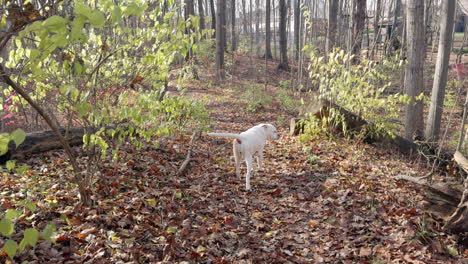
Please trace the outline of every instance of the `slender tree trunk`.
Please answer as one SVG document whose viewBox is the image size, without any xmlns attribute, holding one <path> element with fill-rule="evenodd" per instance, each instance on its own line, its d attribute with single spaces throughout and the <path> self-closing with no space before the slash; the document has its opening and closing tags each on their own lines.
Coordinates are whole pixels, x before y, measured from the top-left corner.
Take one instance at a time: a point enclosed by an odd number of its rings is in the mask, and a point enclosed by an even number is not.
<svg viewBox="0 0 468 264">
<path fill-rule="evenodd" d="M 276 31 L 277 27 L 276 18 L 276 9 L 275 0 L 273 0 L 273 54 L 276 59 L 277 57 L 277 44 Z"/>
<path fill-rule="evenodd" d="M 423 75 L 424 53 L 424 0 L 407 0 L 407 50 L 408 62 L 406 66 L 404 84 L 406 93 L 409 97 L 410 101 L 406 108 L 405 132 L 405 136 L 408 140 L 412 140 L 415 138 L 423 138 L 423 101 L 416 98 L 418 96 L 423 92 Z"/>
<path fill-rule="evenodd" d="M 426 0 L 425 3 L 424 26 L 425 24 L 425 40 L 426 44 L 429 44 L 430 33 L 431 29 L 431 19 L 432 21 L 431 11 L 433 4 L 433 0 Z M 442 4 L 446 2 L 448 0 L 443 0 L 442 3 Z"/>
<path fill-rule="evenodd" d="M 328 24 L 327 31 L 326 46 L 325 51 L 326 49 L 326 53 L 328 53 L 332 51 L 336 44 L 337 22 L 338 8 L 339 0 L 329 0 L 328 9 Z"/>
<path fill-rule="evenodd" d="M 248 34 L 247 19 L 246 5 L 246 1 L 244 0 L 242 0 L 243 16 L 243 31 L 246 36 Z"/>
<path fill-rule="evenodd" d="M 450 55 L 452 39 L 452 33 L 454 25 L 454 17 L 456 4 L 456 0 L 444 0 L 442 4 L 441 25 L 439 43 L 437 59 L 433 85 L 431 102 L 428 119 L 425 132 L 426 139 L 430 141 L 437 141 L 439 137 L 440 126 L 443 109 L 443 105 L 448 72 L 448 66 Z"/>
<path fill-rule="evenodd" d="M 195 15 L 194 6 L 194 0 L 185 0 L 185 18 L 187 21 L 190 17 Z M 188 30 L 190 30 L 189 27 Z"/>
<path fill-rule="evenodd" d="M 401 26 L 397 18 L 401 16 L 402 9 L 402 5 L 401 0 L 395 0 L 395 7 L 393 20 L 392 25 L 392 29 L 390 39 L 388 43 L 387 50 L 387 54 L 391 55 L 393 51 L 397 50 L 398 47 L 402 45 L 397 42 L 399 42 L 398 37 L 401 37 L 402 29 L 401 31 Z"/>
<path fill-rule="evenodd" d="M 356 3 L 353 21 L 353 35 L 352 52 L 355 56 L 353 60 L 356 64 L 359 60 L 359 56 L 361 48 L 363 38 L 363 34 L 365 26 L 366 12 L 366 0 L 355 0 Z"/>
<path fill-rule="evenodd" d="M 225 51 L 224 44 L 225 46 L 224 37 L 225 35 L 223 31 L 225 31 L 225 27 L 224 27 L 222 22 L 225 15 L 226 5 L 226 0 L 217 0 L 217 8 L 216 19 L 218 22 L 216 25 L 216 65 L 217 75 L 219 80 L 224 80 L 225 76 L 224 65 L 224 49 Z"/>
<path fill-rule="evenodd" d="M 199 25 L 200 32 L 202 32 L 205 28 L 205 20 L 203 6 L 203 0 L 198 0 L 198 14 L 200 18 Z"/>
<path fill-rule="evenodd" d="M 294 52 L 295 60 L 299 60 L 300 42 L 300 0 L 295 0 L 293 1 L 294 7 Z"/>
<path fill-rule="evenodd" d="M 270 0 L 266 0 L 266 11 L 265 22 L 266 26 L 265 28 L 266 38 L 265 36 L 266 41 L 266 45 L 265 57 L 266 59 L 270 59 L 272 58 L 271 47 L 271 20 L 270 22 L 271 5 Z"/>
<path fill-rule="evenodd" d="M 280 21 L 279 25 L 280 41 L 280 62 L 278 66 L 278 69 L 283 70 L 289 70 L 288 60 L 287 55 L 287 36 L 286 32 L 287 16 L 287 5 L 286 0 L 279 0 L 279 9 L 280 15 L 279 13 Z"/>
<path fill-rule="evenodd" d="M 213 38 L 216 38 L 216 30 L 217 28 L 216 23 L 216 19 L 217 15 L 215 9 L 214 0 L 210 0 L 211 18 L 211 27 L 213 31 Z"/>
<path fill-rule="evenodd" d="M 224 8 L 223 15 L 221 16 L 222 28 L 223 28 L 222 32 L 222 36 L 223 46 L 224 49 L 227 53 L 227 11 L 226 13 L 227 5 L 227 0 L 223 0 L 224 2 Z"/>
<path fill-rule="evenodd" d="M 253 0 L 249 0 L 249 5 L 250 23 L 250 57 L 251 63 L 252 61 L 252 57 L 251 59 L 253 52 L 253 44 L 254 40 L 253 19 Z"/>
<path fill-rule="evenodd" d="M 256 56 L 259 57 L 260 55 L 260 17 L 259 19 L 260 13 L 260 9 L 259 0 L 256 0 L 256 6 L 255 15 L 256 13 L 255 20 L 255 34 L 256 52 Z"/>
<path fill-rule="evenodd" d="M 375 10 L 373 27 L 374 29 L 374 37 L 373 44 L 371 52 L 371 58 L 374 59 L 375 55 L 375 51 L 378 46 L 378 43 L 380 35 L 379 22 L 381 10 L 381 1 L 383 0 L 377 0 L 376 3 Z"/>
<path fill-rule="evenodd" d="M 354 29 L 353 31 L 354 25 L 354 13 L 355 5 L 356 5 L 354 1 L 352 1 L 349 3 L 348 14 L 349 12 L 348 18 L 348 22 L 347 43 L 347 49 L 348 53 L 352 53 L 353 49 L 353 43 L 354 33 L 353 35 Z"/>
<path fill-rule="evenodd" d="M 190 18 L 190 16 L 194 16 L 195 15 L 194 0 L 185 0 L 185 19 L 187 22 Z M 193 26 L 189 26 L 185 28 L 186 34 L 190 35 L 192 34 L 194 29 Z M 192 49 L 190 49 L 185 59 L 188 60 L 191 58 L 192 58 Z"/>
<path fill-rule="evenodd" d="M 236 26 L 236 0 L 232 0 L 231 13 L 231 18 L 232 24 L 231 22 L 232 40 L 232 51 L 236 51 L 237 49 L 237 43 Z"/>
</svg>

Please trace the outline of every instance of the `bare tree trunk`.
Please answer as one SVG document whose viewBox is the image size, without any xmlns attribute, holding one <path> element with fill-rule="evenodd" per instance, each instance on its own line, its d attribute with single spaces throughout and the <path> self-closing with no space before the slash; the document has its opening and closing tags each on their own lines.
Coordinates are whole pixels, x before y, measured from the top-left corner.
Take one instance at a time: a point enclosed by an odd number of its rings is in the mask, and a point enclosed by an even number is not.
<svg viewBox="0 0 468 264">
<path fill-rule="evenodd" d="M 223 31 L 225 31 L 225 27 L 224 27 L 222 22 L 225 15 L 226 5 L 226 0 L 217 0 L 217 8 L 216 19 L 219 23 L 216 23 L 216 64 L 217 76 L 219 80 L 224 80 L 225 78 L 224 65 L 224 44 L 225 46 L 224 37 L 225 35 Z"/>
<path fill-rule="evenodd" d="M 454 17 L 456 2 L 456 0 L 446 0 L 442 2 L 442 14 L 439 44 L 436 66 L 433 85 L 431 102 L 425 134 L 427 140 L 432 141 L 437 141 L 439 137 L 440 126 L 443 109 L 443 105 L 445 94 L 445 89 L 447 81 L 448 69 L 448 65 L 450 56 L 452 39 L 452 33 L 454 25 Z"/>
<path fill-rule="evenodd" d="M 373 27 L 374 29 L 374 35 L 373 46 L 371 52 L 371 58 L 374 59 L 375 55 L 375 50 L 378 46 L 378 43 L 380 35 L 379 21 L 380 17 L 381 9 L 381 4 L 382 0 L 377 0 L 376 3 L 375 10 Z"/>
<path fill-rule="evenodd" d="M 202 32 L 205 28 L 205 20 L 203 6 L 203 0 L 198 0 L 198 14 L 200 18 L 199 25 L 200 32 Z"/>
<path fill-rule="evenodd" d="M 266 33 L 266 45 L 265 57 L 266 59 L 270 59 L 272 58 L 271 47 L 271 20 L 270 22 L 271 5 L 270 0 L 266 0 L 266 12 L 265 21 L 266 25 L 265 29 Z"/>
<path fill-rule="evenodd" d="M 287 7 L 286 0 L 279 0 L 279 9 L 280 15 L 279 13 L 280 21 L 279 25 L 280 41 L 280 62 L 278 66 L 278 69 L 283 70 L 289 70 L 288 60 L 287 55 L 287 36 L 286 32 L 287 16 Z"/>
<path fill-rule="evenodd" d="M 252 62 L 253 46 L 254 37 L 253 22 L 253 0 L 249 0 L 249 4 L 250 8 L 249 7 L 250 17 L 250 52 L 250 58 L 251 64 L 252 66 Z"/>
<path fill-rule="evenodd" d="M 185 0 L 185 19 L 188 20 L 191 14 L 192 17 L 193 16 L 195 15 L 194 2 L 194 0 Z"/>
<path fill-rule="evenodd" d="M 277 55 L 277 45 L 276 30 L 277 26 L 276 19 L 276 9 L 275 0 L 273 0 L 273 54 L 276 59 Z"/>
<path fill-rule="evenodd" d="M 392 54 L 392 51 L 395 51 L 398 46 L 400 46 L 401 45 L 396 42 L 399 42 L 398 37 L 399 36 L 401 36 L 401 26 L 398 21 L 398 17 L 401 16 L 401 12 L 402 6 L 401 0 L 395 0 L 395 7 L 393 20 L 392 25 L 392 29 L 390 39 L 387 44 L 388 44 L 387 49 L 387 54 Z"/>
<path fill-rule="evenodd" d="M 348 21 L 347 27 L 348 25 L 347 40 L 347 49 L 348 53 L 352 53 L 353 49 L 353 35 L 354 17 L 355 1 L 352 1 L 348 4 L 350 5 L 348 9 Z"/>
<path fill-rule="evenodd" d="M 425 29 L 425 41 L 427 45 L 429 40 L 431 28 L 431 22 L 432 18 L 431 14 L 431 10 L 433 7 L 433 0 L 426 0 L 425 3 L 426 3 L 425 8 L 424 21 Z M 445 0 L 441 2 L 444 3 L 445 1 Z"/>
<path fill-rule="evenodd" d="M 325 47 L 326 53 L 327 53 L 331 52 L 333 48 L 334 48 L 336 44 L 337 22 L 338 8 L 339 0 L 329 0 L 328 9 L 328 25 L 327 30 L 326 49 Z"/>
<path fill-rule="evenodd" d="M 242 0 L 243 16 L 243 28 L 244 34 L 248 34 L 247 19 L 246 5 L 246 1 L 244 0 Z"/>
<path fill-rule="evenodd" d="M 353 60 L 354 63 L 357 63 L 359 60 L 359 56 L 361 48 L 363 36 L 364 28 L 365 28 L 366 10 L 366 0 L 355 0 L 356 4 L 353 21 L 353 35 L 352 52 L 355 56 Z"/>
<path fill-rule="evenodd" d="M 259 0 L 256 0 L 256 8 L 255 12 L 256 16 L 255 21 L 255 34 L 256 52 L 256 56 L 259 57 L 260 55 L 260 20 L 259 15 L 260 17 L 260 11 Z"/>
<path fill-rule="evenodd" d="M 299 34 L 300 22 L 300 0 L 295 0 L 293 1 L 294 9 L 294 51 L 295 60 L 298 60 L 299 58 L 300 44 Z"/>
<path fill-rule="evenodd" d="M 211 27 L 214 32 L 213 33 L 213 38 L 216 38 L 216 30 L 217 28 L 216 23 L 216 19 L 217 15 L 215 9 L 214 0 L 210 0 L 211 17 L 212 23 L 211 22 Z"/>
<path fill-rule="evenodd" d="M 228 52 L 227 51 L 227 11 L 226 13 L 227 5 L 227 0 L 223 0 L 224 2 L 224 9 L 221 18 L 221 25 L 223 29 L 222 32 L 222 38 L 224 51 Z"/>
<path fill-rule="evenodd" d="M 424 0 L 407 0 L 407 50 L 408 62 L 406 66 L 404 84 L 406 93 L 409 97 L 410 101 L 406 107 L 405 134 L 406 139 L 411 140 L 415 138 L 423 138 L 423 101 L 416 98 L 418 96 L 423 92 L 423 75 L 424 53 Z"/>
<path fill-rule="evenodd" d="M 235 24 L 236 18 L 236 0 L 232 0 L 231 13 L 231 17 L 232 21 L 231 25 L 232 37 L 232 51 L 236 51 L 237 49 L 237 44 Z"/>
</svg>

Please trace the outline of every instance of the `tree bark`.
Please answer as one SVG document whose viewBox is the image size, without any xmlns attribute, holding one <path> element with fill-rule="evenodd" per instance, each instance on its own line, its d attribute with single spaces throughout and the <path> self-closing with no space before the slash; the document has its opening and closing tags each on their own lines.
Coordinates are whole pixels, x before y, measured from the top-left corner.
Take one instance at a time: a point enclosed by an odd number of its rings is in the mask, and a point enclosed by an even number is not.
<svg viewBox="0 0 468 264">
<path fill-rule="evenodd" d="M 223 0 L 224 4 L 224 9 L 222 14 L 223 14 L 220 19 L 222 28 L 222 38 L 224 51 L 228 52 L 227 51 L 227 11 L 226 13 L 227 5 L 227 0 Z"/>
<path fill-rule="evenodd" d="M 203 0 L 198 0 L 198 14 L 200 18 L 199 25 L 200 32 L 202 32 L 205 28 L 205 20 L 203 6 Z"/>
<path fill-rule="evenodd" d="M 280 15 L 279 13 L 280 20 L 279 24 L 280 42 L 280 62 L 278 66 L 278 69 L 283 70 L 289 70 L 288 60 L 287 55 L 287 36 L 286 32 L 287 16 L 287 7 L 286 0 L 279 0 L 279 9 Z"/>
<path fill-rule="evenodd" d="M 265 29 L 266 33 L 266 45 L 265 58 L 270 59 L 272 58 L 271 47 L 271 23 L 270 19 L 271 13 L 271 0 L 266 0 L 266 12 L 265 21 L 266 25 Z"/>
<path fill-rule="evenodd" d="M 273 54 L 276 59 L 277 57 L 277 37 L 276 31 L 277 27 L 276 18 L 276 9 L 275 0 L 273 0 L 273 34 Z"/>
<path fill-rule="evenodd" d="M 193 16 L 195 15 L 194 2 L 194 0 L 185 0 L 185 18 L 187 21 L 190 17 L 190 15 Z"/>
<path fill-rule="evenodd" d="M 433 84 L 431 102 L 428 119 L 425 132 L 426 139 L 430 141 L 438 141 L 439 136 L 444 99 L 448 73 L 448 65 L 450 56 L 452 41 L 452 33 L 454 25 L 454 17 L 456 4 L 456 0 L 446 0 L 442 2 L 442 14 L 440 34 L 438 52 Z"/>
<path fill-rule="evenodd" d="M 213 33 L 213 38 L 216 38 L 216 28 L 217 30 L 216 23 L 216 13 L 215 9 L 214 0 L 210 0 L 211 17 L 211 27 L 214 32 Z"/>
<path fill-rule="evenodd" d="M 248 34 L 247 19 L 246 5 L 246 1 L 244 0 L 242 0 L 243 16 L 243 30 L 244 34 Z"/>
<path fill-rule="evenodd" d="M 328 53 L 332 51 L 336 44 L 337 23 L 338 9 L 339 0 L 329 0 L 328 7 L 328 25 L 327 29 L 326 48 L 326 53 Z"/>
<path fill-rule="evenodd" d="M 259 0 L 256 0 L 255 20 L 255 34 L 256 52 L 256 56 L 259 57 L 260 55 L 260 11 L 259 13 L 260 9 Z"/>
<path fill-rule="evenodd" d="M 383 0 L 377 0 L 376 3 L 374 17 L 373 25 L 374 31 L 374 37 L 373 44 L 371 52 L 371 58 L 374 59 L 375 55 L 375 51 L 378 46 L 378 43 L 380 35 L 379 21 L 380 17 L 381 9 L 381 1 Z"/>
<path fill-rule="evenodd" d="M 398 37 L 401 36 L 401 26 L 399 22 L 398 23 L 398 18 L 401 14 L 402 10 L 402 5 L 401 0 L 395 0 L 395 7 L 393 20 L 392 25 L 392 29 L 390 37 L 390 39 L 387 44 L 387 54 L 392 54 L 392 51 L 398 50 L 396 48 L 400 45 L 396 42 L 399 42 Z"/>
<path fill-rule="evenodd" d="M 224 35 L 225 28 L 222 21 L 225 14 L 226 4 L 226 0 L 217 0 L 217 8 L 216 19 L 219 23 L 216 23 L 216 67 L 218 80 L 224 80 L 225 76 L 224 67 L 224 46 L 225 44 L 224 39 L 225 33 Z"/>
<path fill-rule="evenodd" d="M 237 41 L 236 36 L 237 38 L 236 32 L 236 28 L 235 30 L 236 24 L 236 0 L 232 0 L 231 13 L 231 22 L 232 20 L 231 27 L 232 47 L 232 51 L 236 51 L 237 49 Z"/>
<path fill-rule="evenodd" d="M 405 71 L 405 76 L 404 85 L 406 94 L 409 96 L 410 101 L 406 107 L 405 136 L 408 140 L 412 140 L 415 138 L 423 139 L 423 101 L 416 98 L 418 96 L 423 92 L 423 75 L 424 53 L 424 0 L 407 0 L 407 54 L 408 60 Z"/>
<path fill-rule="evenodd" d="M 299 58 L 300 46 L 300 0 L 295 0 L 293 1 L 294 7 L 294 52 L 295 60 L 298 60 Z"/>
<path fill-rule="evenodd" d="M 359 55 L 361 48 L 366 17 L 366 0 L 356 0 L 356 4 L 353 16 L 354 16 L 353 21 L 353 35 L 352 52 L 355 56 L 353 60 L 354 63 L 357 63 L 359 60 Z"/>
</svg>

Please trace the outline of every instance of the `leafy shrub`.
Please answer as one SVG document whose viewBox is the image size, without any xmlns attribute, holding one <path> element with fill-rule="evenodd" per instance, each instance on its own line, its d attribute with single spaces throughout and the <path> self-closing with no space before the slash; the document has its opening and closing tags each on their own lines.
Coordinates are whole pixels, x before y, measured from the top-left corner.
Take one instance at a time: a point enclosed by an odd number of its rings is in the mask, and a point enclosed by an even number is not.
<svg viewBox="0 0 468 264">
<path fill-rule="evenodd" d="M 319 57 L 312 52 L 310 59 L 309 70 L 312 81 L 319 88 L 319 99 L 327 100 L 340 106 L 347 110 L 359 115 L 372 124 L 371 128 L 368 132 L 373 136 L 390 133 L 397 128 L 397 122 L 394 122 L 401 116 L 399 112 L 401 103 L 408 103 L 408 97 L 399 93 L 392 93 L 387 91 L 391 84 L 388 73 L 391 71 L 396 71 L 400 68 L 401 63 L 397 56 L 382 61 L 378 63 L 366 60 L 364 57 L 360 65 L 352 65 L 350 62 L 354 56 L 347 54 L 340 49 L 330 53 L 325 57 Z M 325 125 L 340 123 L 344 133 L 348 135 L 347 127 L 342 116 L 338 113 L 334 113 L 327 117 L 335 120 L 329 120 Z"/>
<path fill-rule="evenodd" d="M 244 95 L 247 105 L 247 111 L 254 112 L 272 103 L 272 98 L 268 95 L 264 89 L 258 85 L 253 84 L 249 84 L 251 85 L 248 85 Z"/>
<path fill-rule="evenodd" d="M 59 124 L 71 126 L 81 126 L 85 128 L 84 148 L 88 156 L 88 167 L 81 172 L 74 157 L 70 157 L 74 170 L 74 180 L 80 191 L 80 198 L 89 204 L 89 192 L 93 177 L 100 164 L 100 160 L 113 145 L 108 141 L 109 135 L 118 137 L 120 143 L 126 138 L 138 147 L 145 141 L 151 141 L 152 137 L 171 134 L 177 129 L 192 129 L 196 126 L 202 127 L 206 120 L 206 112 L 202 104 L 179 96 L 166 96 L 166 89 L 171 69 L 176 59 L 183 58 L 200 50 L 197 45 L 208 31 L 198 32 L 198 18 L 192 16 L 186 20 L 179 19 L 175 20 L 180 5 L 175 4 L 163 13 L 164 1 L 158 1 L 151 9 L 146 1 L 127 1 L 116 3 L 110 0 L 94 1 L 81 0 L 72 3 L 63 16 L 55 15 L 48 18 L 44 21 L 36 21 L 21 31 L 15 41 L 8 60 L 5 64 L 13 72 L 22 72 L 15 81 L 22 87 L 33 87 L 27 90 L 32 98 L 43 105 Z M 132 28 L 128 27 L 127 20 L 135 21 L 140 26 Z M 26 105 L 24 100 L 16 96 L 22 104 Z M 106 132 L 110 126 L 118 128 Z M 29 40 L 34 40 L 37 45 L 31 45 Z M 187 71 L 180 70 L 181 75 Z"/>
<path fill-rule="evenodd" d="M 18 254 L 24 251 L 29 246 L 33 248 L 37 245 L 39 237 L 46 241 L 53 242 L 52 236 L 54 233 L 56 228 L 54 223 L 48 223 L 41 232 L 35 228 L 28 228 L 23 230 L 23 235 L 21 240 L 19 240 L 19 244 L 13 237 L 19 237 L 15 232 L 15 224 L 26 216 L 26 212 L 34 213 L 36 209 L 36 205 L 32 202 L 23 200 L 19 204 L 24 206 L 24 210 L 7 209 L 4 213 L 0 215 L 2 218 L 0 221 L 0 234 L 7 239 L 2 248 L 3 252 L 6 253 L 11 260 Z"/>
<path fill-rule="evenodd" d="M 277 98 L 287 112 L 292 113 L 298 112 L 297 111 L 298 107 L 297 100 L 296 100 L 294 95 L 294 91 L 291 87 L 291 82 L 288 80 L 280 82 L 280 86 L 277 92 Z"/>
</svg>

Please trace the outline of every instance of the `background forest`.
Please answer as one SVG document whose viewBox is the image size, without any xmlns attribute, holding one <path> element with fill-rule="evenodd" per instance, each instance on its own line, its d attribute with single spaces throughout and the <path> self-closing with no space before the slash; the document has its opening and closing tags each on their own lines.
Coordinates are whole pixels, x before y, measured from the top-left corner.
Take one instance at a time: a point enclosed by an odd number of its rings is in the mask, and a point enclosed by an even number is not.
<svg viewBox="0 0 468 264">
<path fill-rule="evenodd" d="M 0 161 L 2 165 L 0 184 L 0 263 L 348 263 L 465 263 L 468 256 L 468 173 L 467 92 L 466 87 L 468 0 L 152 0 L 148 1 L 84 0 L 0 0 Z M 253 191 L 244 191 L 243 180 L 235 177 L 230 141 L 206 137 L 207 130 L 239 133 L 259 123 L 274 123 L 282 135 L 281 139 L 266 146 L 264 170 L 253 173 Z"/>
</svg>

